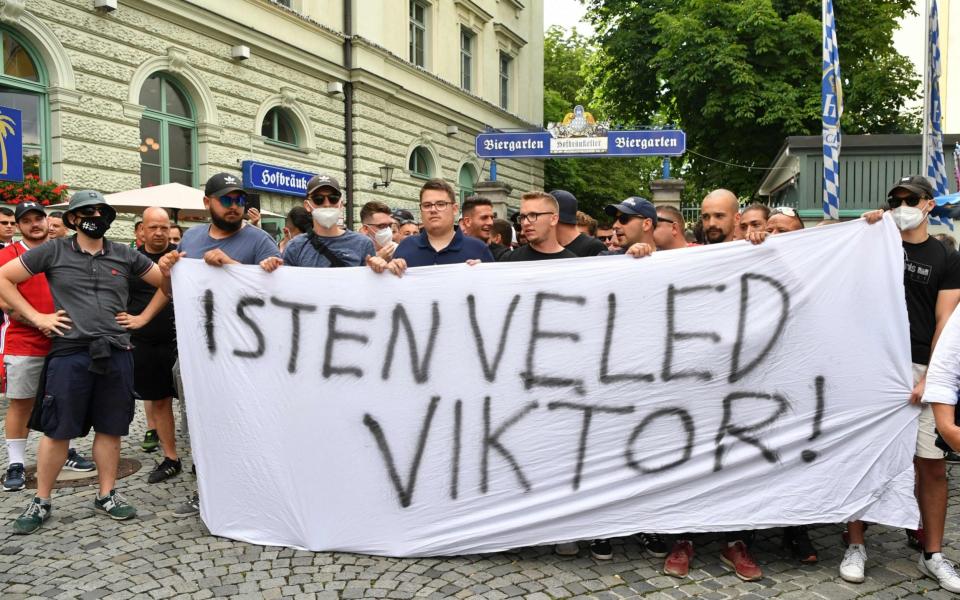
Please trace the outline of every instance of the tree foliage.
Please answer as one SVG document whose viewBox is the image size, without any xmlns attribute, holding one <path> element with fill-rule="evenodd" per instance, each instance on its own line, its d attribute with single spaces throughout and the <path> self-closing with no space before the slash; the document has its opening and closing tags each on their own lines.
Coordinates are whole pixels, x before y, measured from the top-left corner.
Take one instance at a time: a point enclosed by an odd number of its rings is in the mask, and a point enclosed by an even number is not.
<svg viewBox="0 0 960 600">
<path fill-rule="evenodd" d="M 633 195 L 646 195 L 649 182 L 658 169 L 659 161 L 655 159 L 631 158 L 567 158 L 545 160 L 545 186 L 547 190 L 566 189 L 576 195 L 581 210 L 602 220 L 608 220 L 603 214 L 603 206 Z M 587 86 L 587 79 L 595 50 L 586 38 L 574 30 L 568 33 L 562 28 L 554 26 L 546 32 L 544 55 L 544 124 L 561 121 L 575 104 L 582 104 L 590 110 L 592 93 Z M 597 118 L 602 118 L 604 114 L 592 111 Z"/>
<path fill-rule="evenodd" d="M 658 116 L 685 128 L 689 152 L 684 158 L 683 176 L 699 189 L 726 187 L 745 197 L 752 195 L 785 138 L 790 135 L 820 135 L 821 0 L 587 0 L 589 17 L 597 31 L 596 48 L 583 85 L 595 91 L 596 103 L 615 119 L 628 122 L 644 122 Z M 919 80 L 909 60 L 894 50 L 891 37 L 898 18 L 912 9 L 913 0 L 834 0 L 845 107 L 841 127 L 845 133 L 900 133 L 917 131 L 918 115 L 905 112 L 905 104 L 917 97 Z"/>
</svg>

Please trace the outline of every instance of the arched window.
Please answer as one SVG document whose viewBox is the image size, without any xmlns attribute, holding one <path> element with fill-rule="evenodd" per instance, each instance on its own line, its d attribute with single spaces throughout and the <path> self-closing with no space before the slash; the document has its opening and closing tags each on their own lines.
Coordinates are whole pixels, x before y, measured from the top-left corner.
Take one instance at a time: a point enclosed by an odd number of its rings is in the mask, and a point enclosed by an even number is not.
<svg viewBox="0 0 960 600">
<path fill-rule="evenodd" d="M 474 194 L 474 186 L 477 178 L 473 166 L 469 164 L 464 164 L 460 170 L 458 178 L 458 185 L 461 205 L 466 198 Z"/>
<path fill-rule="evenodd" d="M 412 175 L 427 178 L 433 177 L 434 167 L 432 159 L 429 150 L 423 146 L 417 146 L 410 155 L 408 162 L 408 169 Z"/>
<path fill-rule="evenodd" d="M 48 111 L 46 90 L 47 84 L 46 74 L 38 56 L 24 39 L 10 29 L 0 27 L 0 43 L 3 52 L 2 71 L 0 75 L 0 105 L 21 111 L 24 174 L 32 174 L 44 178 L 49 177 L 49 162 L 47 117 Z"/>
<path fill-rule="evenodd" d="M 289 114 L 284 110 L 278 107 L 269 110 L 263 121 L 261 129 L 261 135 L 273 142 L 293 146 L 298 146 L 297 131 Z"/>
<path fill-rule="evenodd" d="M 196 186 L 196 130 L 195 111 L 189 96 L 175 79 L 162 72 L 150 76 L 141 89 L 139 101 L 145 108 L 140 124 L 141 186 L 145 187 L 175 182 L 190 186 Z"/>
</svg>

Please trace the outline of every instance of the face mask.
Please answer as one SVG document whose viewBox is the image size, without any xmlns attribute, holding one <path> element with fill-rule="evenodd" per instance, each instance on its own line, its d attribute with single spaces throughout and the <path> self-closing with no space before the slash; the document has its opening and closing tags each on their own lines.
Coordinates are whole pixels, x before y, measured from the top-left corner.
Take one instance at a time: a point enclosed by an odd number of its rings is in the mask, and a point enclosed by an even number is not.
<svg viewBox="0 0 960 600">
<path fill-rule="evenodd" d="M 312 212 L 312 216 L 315 222 L 324 228 L 330 228 L 337 224 L 340 216 L 340 209 L 335 207 L 329 207 L 327 208 L 315 208 Z"/>
<path fill-rule="evenodd" d="M 79 220 L 78 229 L 88 236 L 95 239 L 99 239 L 104 236 L 110 225 L 106 217 L 102 216 L 96 216 L 94 217 L 84 217 Z"/>
<path fill-rule="evenodd" d="M 890 211 L 897 227 L 902 231 L 912 230 L 920 225 L 926 217 L 926 215 L 921 208 L 902 205 Z"/>
<path fill-rule="evenodd" d="M 384 228 L 376 232 L 374 236 L 374 241 L 378 247 L 383 247 L 392 241 L 393 233 L 391 228 Z"/>
</svg>

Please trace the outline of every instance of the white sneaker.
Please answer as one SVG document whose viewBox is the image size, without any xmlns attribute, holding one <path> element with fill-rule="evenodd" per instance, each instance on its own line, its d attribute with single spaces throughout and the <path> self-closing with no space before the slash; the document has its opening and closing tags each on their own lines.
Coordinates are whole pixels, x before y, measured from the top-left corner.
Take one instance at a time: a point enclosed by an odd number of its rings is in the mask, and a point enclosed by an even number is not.
<svg viewBox="0 0 960 600">
<path fill-rule="evenodd" d="M 847 582 L 858 583 L 862 583 L 865 578 L 865 563 L 867 559 L 867 555 L 864 544 L 850 544 L 846 550 L 839 569 L 841 578 Z"/>
<path fill-rule="evenodd" d="M 577 556 L 579 552 L 579 546 L 578 542 L 566 542 L 562 543 L 556 544 L 554 549 L 556 554 L 562 556 Z"/>
<path fill-rule="evenodd" d="M 946 559 L 939 553 L 934 553 L 930 560 L 925 559 L 922 553 L 918 562 L 918 568 L 925 575 L 937 580 L 942 588 L 954 593 L 960 593 L 960 578 L 955 569 L 955 565 L 950 561 Z"/>
</svg>

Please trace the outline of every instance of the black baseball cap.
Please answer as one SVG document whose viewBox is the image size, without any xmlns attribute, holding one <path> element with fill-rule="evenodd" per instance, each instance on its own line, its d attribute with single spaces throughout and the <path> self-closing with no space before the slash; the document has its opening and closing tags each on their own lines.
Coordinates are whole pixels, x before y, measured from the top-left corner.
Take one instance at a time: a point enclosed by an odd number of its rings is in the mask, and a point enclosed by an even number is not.
<svg viewBox="0 0 960 600">
<path fill-rule="evenodd" d="M 934 189 L 928 178 L 921 175 L 912 175 L 901 178 L 898 183 L 893 186 L 888 193 L 889 197 L 898 189 L 904 189 L 923 198 L 933 199 L 935 195 Z"/>
<path fill-rule="evenodd" d="M 326 174 L 317 174 L 308 181 L 306 188 L 306 195 L 309 196 L 317 190 L 325 187 L 333 189 L 340 195 L 342 192 L 339 182 L 334 178 Z"/>
<path fill-rule="evenodd" d="M 209 178 L 206 183 L 204 191 L 206 197 L 217 198 L 234 191 L 244 191 L 241 178 L 228 173 L 218 173 Z"/>
<path fill-rule="evenodd" d="M 22 202 L 17 205 L 15 211 L 15 220 L 18 221 L 29 212 L 34 211 L 46 216 L 46 212 L 41 205 L 35 202 L 30 201 L 28 202 Z"/>
<path fill-rule="evenodd" d="M 617 204 L 613 204 L 605 206 L 604 211 L 609 216 L 616 217 L 618 213 L 641 216 L 645 218 L 650 218 L 656 226 L 658 219 L 655 206 L 647 199 L 635 196 L 628 198 Z"/>
<path fill-rule="evenodd" d="M 576 217 L 576 213 L 578 209 L 578 203 L 576 197 L 568 191 L 564 190 L 554 190 L 549 193 L 557 200 L 559 207 L 559 222 L 565 224 L 576 225 L 577 221 Z"/>
<path fill-rule="evenodd" d="M 409 211 L 404 209 L 394 209 L 391 214 L 392 218 L 400 224 L 415 223 L 414 215 Z"/>
</svg>

